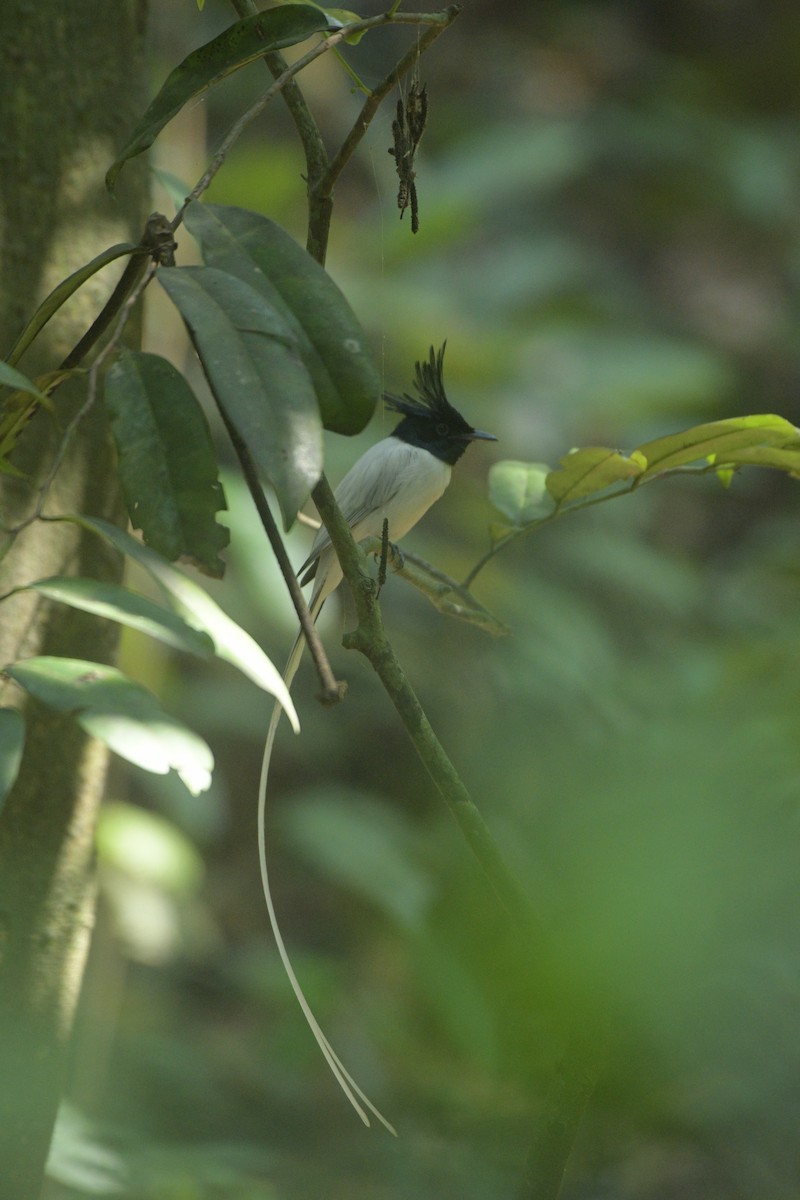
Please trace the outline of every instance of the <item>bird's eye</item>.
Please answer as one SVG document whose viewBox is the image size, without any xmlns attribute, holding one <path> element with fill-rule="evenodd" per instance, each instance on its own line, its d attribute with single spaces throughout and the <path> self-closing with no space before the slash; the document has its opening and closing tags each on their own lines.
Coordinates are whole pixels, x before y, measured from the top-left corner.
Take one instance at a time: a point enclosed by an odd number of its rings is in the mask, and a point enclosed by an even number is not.
<svg viewBox="0 0 800 1200">
<path fill-rule="evenodd" d="M 449 428 L 447 424 L 441 423 L 436 426 L 435 433 L 439 436 L 446 436 L 449 432 Z"/>
</svg>

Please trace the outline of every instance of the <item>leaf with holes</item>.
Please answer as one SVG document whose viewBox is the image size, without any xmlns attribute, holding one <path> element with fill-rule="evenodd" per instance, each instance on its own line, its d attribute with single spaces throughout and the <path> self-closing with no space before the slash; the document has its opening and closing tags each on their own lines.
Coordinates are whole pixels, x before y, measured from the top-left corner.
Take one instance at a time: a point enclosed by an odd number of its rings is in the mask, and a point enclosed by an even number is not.
<svg viewBox="0 0 800 1200">
<path fill-rule="evenodd" d="M 215 521 L 217 512 L 226 508 L 225 499 L 218 477 L 216 459 L 206 417 L 185 378 L 165 359 L 152 354 L 128 351 L 121 353 L 105 376 L 104 397 L 117 450 L 122 487 L 132 524 L 141 529 L 146 543 L 170 560 L 182 558 L 216 579 L 224 574 L 224 564 L 218 554 L 229 542 L 229 530 Z"/>
</svg>

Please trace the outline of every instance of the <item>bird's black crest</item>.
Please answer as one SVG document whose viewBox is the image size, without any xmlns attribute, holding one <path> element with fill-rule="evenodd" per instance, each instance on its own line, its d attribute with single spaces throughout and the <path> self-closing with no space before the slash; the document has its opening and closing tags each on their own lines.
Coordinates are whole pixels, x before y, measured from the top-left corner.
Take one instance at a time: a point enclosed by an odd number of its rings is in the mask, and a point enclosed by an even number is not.
<svg viewBox="0 0 800 1200">
<path fill-rule="evenodd" d="M 418 394 L 418 399 L 405 393 L 400 396 L 387 393 L 384 397 L 387 408 L 406 416 L 437 419 L 446 422 L 466 424 L 460 414 L 449 402 L 445 392 L 443 378 L 443 362 L 446 345 L 446 340 L 437 352 L 431 346 L 428 361 L 415 363 L 414 385 Z"/>
</svg>

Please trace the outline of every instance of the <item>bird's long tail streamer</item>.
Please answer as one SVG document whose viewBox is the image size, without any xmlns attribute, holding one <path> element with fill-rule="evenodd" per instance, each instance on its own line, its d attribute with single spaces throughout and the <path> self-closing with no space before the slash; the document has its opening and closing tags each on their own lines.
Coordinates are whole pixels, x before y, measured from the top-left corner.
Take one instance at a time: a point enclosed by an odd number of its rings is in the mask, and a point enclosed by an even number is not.
<svg viewBox="0 0 800 1200">
<path fill-rule="evenodd" d="M 273 709 L 265 743 L 259 785 L 258 812 L 258 845 L 261 879 L 270 923 L 282 963 L 298 1002 L 317 1043 L 341 1089 L 365 1125 L 371 1126 L 367 1110 L 391 1133 L 397 1137 L 396 1130 L 372 1103 L 352 1078 L 332 1048 L 316 1019 L 303 992 L 290 960 L 279 926 L 270 889 L 266 856 L 265 833 L 266 801 L 269 770 L 273 747 L 282 709 L 277 700 Z M 283 677 L 286 685 L 289 689 L 302 657 L 305 640 L 301 630 L 292 648 Z M 312 604 L 312 618 L 316 619 L 322 604 L 320 600 L 316 605 Z"/>
</svg>

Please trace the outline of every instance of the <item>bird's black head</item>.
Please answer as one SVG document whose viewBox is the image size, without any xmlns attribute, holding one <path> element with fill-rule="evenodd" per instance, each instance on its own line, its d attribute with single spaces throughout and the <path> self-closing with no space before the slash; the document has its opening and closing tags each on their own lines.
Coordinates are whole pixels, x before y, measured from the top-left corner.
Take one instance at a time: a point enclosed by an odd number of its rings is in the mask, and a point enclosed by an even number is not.
<svg viewBox="0 0 800 1200">
<path fill-rule="evenodd" d="M 414 384 L 419 398 L 412 397 L 405 393 L 401 396 L 386 394 L 384 398 L 388 409 L 403 414 L 403 418 L 391 435 L 428 451 L 449 465 L 455 465 L 472 440 L 496 440 L 495 436 L 473 428 L 448 401 L 443 384 L 443 362 L 446 341 L 437 353 L 431 346 L 428 362 L 416 362 Z"/>
</svg>

